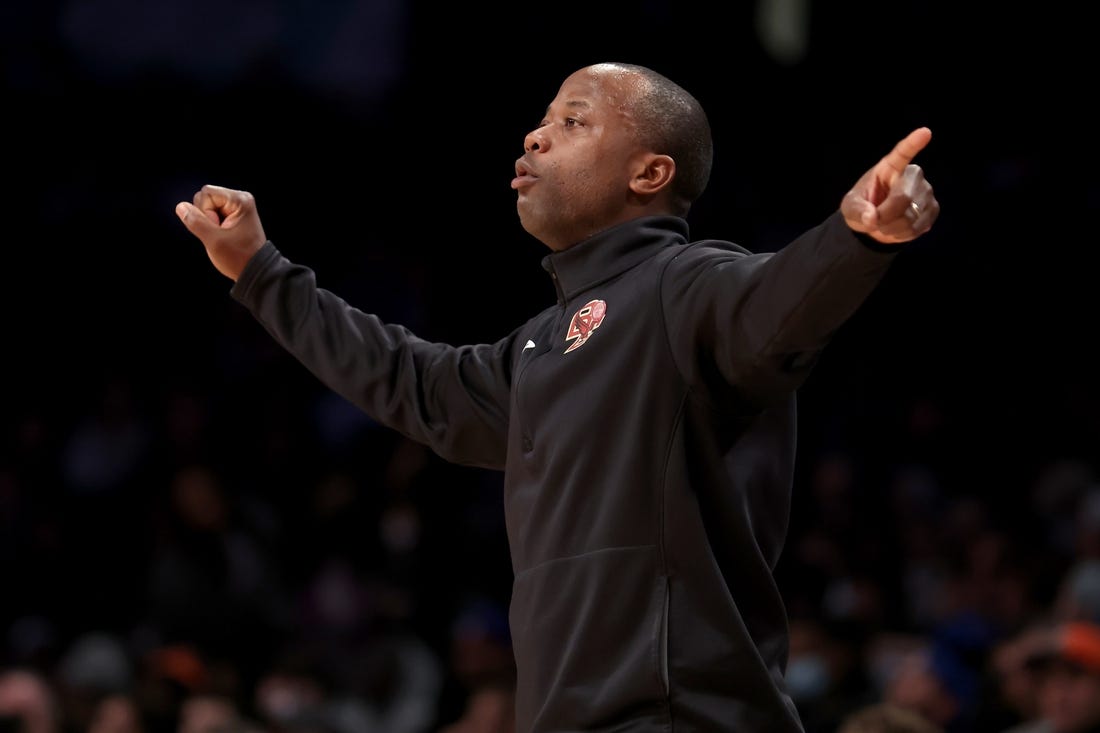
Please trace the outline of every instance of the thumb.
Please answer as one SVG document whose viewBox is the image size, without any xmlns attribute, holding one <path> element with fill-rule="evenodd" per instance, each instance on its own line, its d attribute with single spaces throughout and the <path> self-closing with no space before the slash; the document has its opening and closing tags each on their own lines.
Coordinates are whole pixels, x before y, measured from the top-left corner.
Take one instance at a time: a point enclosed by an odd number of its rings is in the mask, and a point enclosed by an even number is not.
<svg viewBox="0 0 1100 733">
<path fill-rule="evenodd" d="M 189 202 L 179 202 L 175 208 L 175 212 L 187 229 L 198 238 L 202 239 L 218 227 L 217 223 L 213 222 L 199 209 Z"/>
<path fill-rule="evenodd" d="M 862 196 L 854 189 L 844 197 L 841 207 L 841 212 L 849 226 L 854 230 L 865 232 L 878 228 L 878 212 L 873 203 Z"/>
<path fill-rule="evenodd" d="M 858 215 L 861 223 L 870 228 L 876 228 L 878 216 L 876 207 L 868 201 L 862 201 L 861 207 L 858 211 Z"/>
</svg>

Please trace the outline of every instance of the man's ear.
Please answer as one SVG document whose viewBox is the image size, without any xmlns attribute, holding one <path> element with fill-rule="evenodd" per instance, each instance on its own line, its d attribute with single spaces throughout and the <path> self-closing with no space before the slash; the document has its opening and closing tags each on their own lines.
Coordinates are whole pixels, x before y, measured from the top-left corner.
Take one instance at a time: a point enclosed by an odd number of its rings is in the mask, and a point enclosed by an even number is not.
<svg viewBox="0 0 1100 733">
<path fill-rule="evenodd" d="M 667 188 L 675 176 L 676 166 L 672 157 L 664 154 L 647 153 L 638 160 L 637 168 L 630 182 L 631 191 L 640 196 L 652 196 L 661 192 Z"/>
</svg>

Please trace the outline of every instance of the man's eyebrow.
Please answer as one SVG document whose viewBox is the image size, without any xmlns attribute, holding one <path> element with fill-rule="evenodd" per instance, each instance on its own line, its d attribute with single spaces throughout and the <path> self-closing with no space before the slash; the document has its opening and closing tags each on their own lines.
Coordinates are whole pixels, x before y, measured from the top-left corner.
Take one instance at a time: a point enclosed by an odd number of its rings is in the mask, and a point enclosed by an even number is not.
<svg viewBox="0 0 1100 733">
<path fill-rule="evenodd" d="M 569 100 L 564 103 L 566 107 L 574 109 L 588 110 L 591 109 L 591 105 L 587 101 L 581 100 Z M 547 106 L 544 114 L 548 115 L 550 112 L 550 105 Z"/>
</svg>

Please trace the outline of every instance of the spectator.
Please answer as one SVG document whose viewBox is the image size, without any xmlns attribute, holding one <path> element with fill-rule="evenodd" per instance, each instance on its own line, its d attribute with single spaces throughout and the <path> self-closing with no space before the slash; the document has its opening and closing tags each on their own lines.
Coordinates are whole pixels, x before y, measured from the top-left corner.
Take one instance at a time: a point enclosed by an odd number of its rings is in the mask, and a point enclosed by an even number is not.
<svg viewBox="0 0 1100 733">
<path fill-rule="evenodd" d="M 113 693 L 104 697 L 97 702 L 92 712 L 89 724 L 87 728 L 87 733 L 146 733 L 146 728 L 141 709 L 136 699 L 129 694 L 121 693 Z"/>
<path fill-rule="evenodd" d="M 1100 730 L 1100 625 L 1083 621 L 1067 621 L 1060 626 L 1048 637 L 1046 645 L 1033 655 L 1032 661 L 1042 669 L 1043 678 L 1039 688 L 1038 701 L 1039 718 L 1047 723 L 1049 733 L 1094 733 Z"/>
<path fill-rule="evenodd" d="M 38 671 L 27 668 L 12 668 L 0 673 L 0 721 L 4 721 L 0 728 L 6 733 L 10 730 L 16 733 L 59 733 L 63 730 L 60 712 L 55 694 L 46 676 Z"/>
<path fill-rule="evenodd" d="M 919 713 L 904 707 L 888 703 L 873 703 L 859 709 L 845 718 L 838 729 L 838 733 L 942 733 L 943 729 Z"/>
</svg>

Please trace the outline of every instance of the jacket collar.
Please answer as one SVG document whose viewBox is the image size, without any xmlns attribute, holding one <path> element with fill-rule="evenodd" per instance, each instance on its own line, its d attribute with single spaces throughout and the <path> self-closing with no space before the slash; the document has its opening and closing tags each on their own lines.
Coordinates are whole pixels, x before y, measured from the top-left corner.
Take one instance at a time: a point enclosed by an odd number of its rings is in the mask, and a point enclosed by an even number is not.
<svg viewBox="0 0 1100 733">
<path fill-rule="evenodd" d="M 666 246 L 686 244 L 690 231 L 685 219 L 669 215 L 640 217 L 614 226 L 596 234 L 567 249 L 546 255 L 542 260 L 542 266 L 552 276 L 560 304 L 564 303 L 577 294 L 616 276 L 654 255 Z"/>
</svg>

